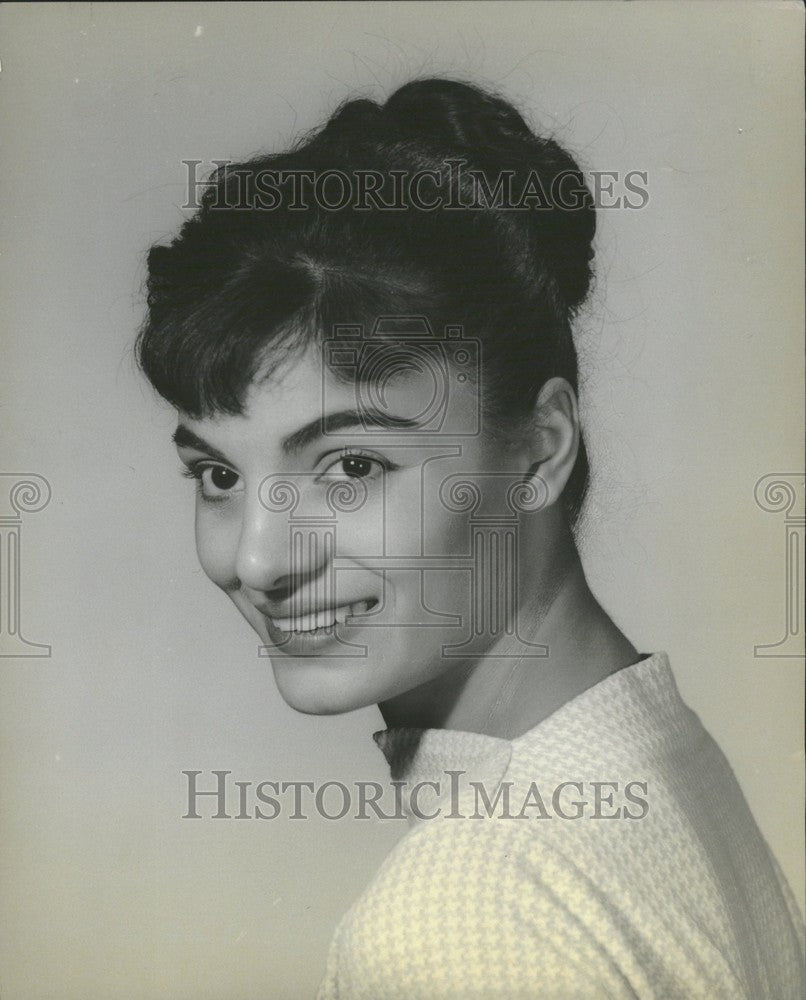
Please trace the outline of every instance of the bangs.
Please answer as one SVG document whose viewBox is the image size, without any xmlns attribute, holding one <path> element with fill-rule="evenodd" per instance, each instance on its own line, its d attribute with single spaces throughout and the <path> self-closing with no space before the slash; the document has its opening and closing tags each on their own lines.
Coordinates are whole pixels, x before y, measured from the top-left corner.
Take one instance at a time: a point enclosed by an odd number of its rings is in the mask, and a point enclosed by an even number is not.
<svg viewBox="0 0 806 1000">
<path fill-rule="evenodd" d="M 168 402 L 195 419 L 218 413 L 241 414 L 245 392 L 257 372 L 265 346 L 271 344 L 277 348 L 272 353 L 279 359 L 299 345 L 302 332 L 311 326 L 306 320 L 315 299 L 316 288 L 306 270 L 276 262 L 270 267 L 263 262 L 239 269 L 216 286 L 201 288 L 201 269 L 187 269 L 180 294 L 167 295 L 160 287 L 160 300 L 152 302 L 149 318 L 138 338 L 136 347 L 138 362 L 158 393 Z M 171 248 L 155 248 L 149 257 L 149 266 L 158 268 L 161 262 L 152 260 L 159 250 L 170 254 Z"/>
<path fill-rule="evenodd" d="M 420 278 L 407 279 L 377 270 L 373 273 L 344 264 L 330 266 L 300 253 L 292 260 L 255 260 L 238 266 L 214 288 L 193 280 L 201 271 L 184 275 L 180 294 L 166 295 L 163 287 L 151 304 L 149 318 L 138 338 L 136 349 L 139 364 L 160 396 L 195 420 L 219 414 L 241 415 L 249 385 L 267 380 L 289 358 L 337 333 L 340 326 L 369 332 L 381 318 L 439 313 L 439 296 Z M 172 248 L 156 247 L 148 261 L 153 280 L 159 273 L 161 251 L 171 253 Z M 160 300 L 171 305 L 160 308 Z"/>
</svg>

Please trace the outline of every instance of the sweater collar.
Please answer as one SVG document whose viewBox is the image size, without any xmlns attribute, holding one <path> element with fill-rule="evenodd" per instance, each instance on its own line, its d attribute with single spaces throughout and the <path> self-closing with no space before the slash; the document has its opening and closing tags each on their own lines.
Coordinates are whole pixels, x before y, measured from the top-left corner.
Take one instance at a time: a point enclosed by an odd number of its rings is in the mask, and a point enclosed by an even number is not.
<svg viewBox="0 0 806 1000">
<path fill-rule="evenodd" d="M 429 811 L 438 805 L 444 808 L 452 799 L 455 808 L 458 780 L 450 772 L 460 772 L 462 786 L 466 789 L 470 782 L 482 782 L 488 795 L 495 794 L 507 770 L 514 750 L 529 747 L 538 748 L 546 736 L 560 736 L 565 725 L 582 723 L 595 728 L 595 722 L 604 707 L 609 727 L 613 724 L 613 706 L 622 700 L 632 703 L 636 694 L 641 693 L 641 715 L 649 709 L 650 714 L 660 717 L 675 714 L 678 706 L 682 706 L 665 652 L 657 652 L 611 675 L 565 704 L 531 730 L 513 740 L 459 730 L 405 727 L 393 727 L 373 733 L 373 738 L 388 762 L 392 780 L 403 785 L 402 805 L 409 819 L 417 820 L 427 801 Z M 411 793 L 415 786 L 428 784 L 429 788 L 420 792 L 420 807 L 412 808 Z M 624 737 L 628 739 L 629 721 L 626 717 Z"/>
<path fill-rule="evenodd" d="M 400 805 L 410 822 L 472 811 L 472 798 L 475 794 L 473 783 L 481 784 L 489 797 L 495 795 L 506 772 L 512 753 L 512 744 L 506 740 L 482 734 L 453 730 L 395 727 L 375 733 L 373 737 L 389 763 L 392 780 L 400 783 Z"/>
</svg>

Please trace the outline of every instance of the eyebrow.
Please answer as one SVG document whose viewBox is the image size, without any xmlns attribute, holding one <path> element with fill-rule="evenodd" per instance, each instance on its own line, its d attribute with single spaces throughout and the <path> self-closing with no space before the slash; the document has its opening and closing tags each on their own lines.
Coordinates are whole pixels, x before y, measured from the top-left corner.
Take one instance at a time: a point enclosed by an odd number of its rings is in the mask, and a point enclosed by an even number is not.
<svg viewBox="0 0 806 1000">
<path fill-rule="evenodd" d="M 386 412 L 371 408 L 349 409 L 318 417 L 283 439 L 281 446 L 285 453 L 294 454 L 321 437 L 343 430 L 354 428 L 372 432 L 414 429 L 421 427 L 416 419 L 397 416 Z M 188 447 L 201 451 L 225 463 L 229 463 L 225 455 L 196 434 L 183 424 L 179 424 L 171 437 L 177 447 Z"/>
<path fill-rule="evenodd" d="M 296 453 L 320 437 L 334 434 L 339 431 L 354 428 L 372 432 L 419 428 L 420 425 L 416 419 L 397 416 L 372 408 L 344 410 L 322 416 L 313 420 L 284 439 L 282 443 L 283 450 L 288 453 Z"/>
<path fill-rule="evenodd" d="M 222 452 L 215 448 L 193 432 L 183 424 L 179 424 L 173 434 L 172 439 L 175 445 L 179 448 L 192 448 L 196 450 L 204 452 L 211 457 L 219 460 L 226 464 L 230 464 Z"/>
</svg>

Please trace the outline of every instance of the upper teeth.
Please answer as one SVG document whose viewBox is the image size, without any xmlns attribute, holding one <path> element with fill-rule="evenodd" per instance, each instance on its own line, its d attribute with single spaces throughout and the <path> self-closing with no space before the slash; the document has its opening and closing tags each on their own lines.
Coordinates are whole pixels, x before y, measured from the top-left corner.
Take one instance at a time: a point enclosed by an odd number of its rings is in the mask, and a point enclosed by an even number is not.
<svg viewBox="0 0 806 1000">
<path fill-rule="evenodd" d="M 370 601 L 363 600 L 356 603 L 324 610 L 317 612 L 291 618 L 272 618 L 274 625 L 278 630 L 286 632 L 310 632 L 322 628 L 328 628 L 337 623 L 344 624 L 349 617 L 365 613 L 369 610 Z"/>
</svg>

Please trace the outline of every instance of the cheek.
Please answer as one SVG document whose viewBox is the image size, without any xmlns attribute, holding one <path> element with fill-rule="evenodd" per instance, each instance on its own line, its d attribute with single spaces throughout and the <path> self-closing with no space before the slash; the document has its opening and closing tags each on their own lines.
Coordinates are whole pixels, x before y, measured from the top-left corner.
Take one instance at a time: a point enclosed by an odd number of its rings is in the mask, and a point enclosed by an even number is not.
<svg viewBox="0 0 806 1000">
<path fill-rule="evenodd" d="M 195 527 L 196 549 L 199 562 L 207 577 L 218 586 L 228 590 L 237 584 L 235 568 L 239 535 L 239 528 L 232 518 L 225 517 L 198 504 L 196 512 Z"/>
<path fill-rule="evenodd" d="M 448 509 L 437 489 L 432 489 L 425 495 L 422 505 L 422 526 L 423 552 L 427 555 L 442 555 L 454 558 L 467 558 L 470 554 L 470 520 L 467 512 Z"/>
<path fill-rule="evenodd" d="M 367 487 L 367 495 L 361 504 L 352 511 L 340 512 L 334 524 L 336 531 L 336 554 L 359 560 L 363 557 L 414 555 L 420 554 L 422 538 L 419 469 L 414 469 Z"/>
</svg>

